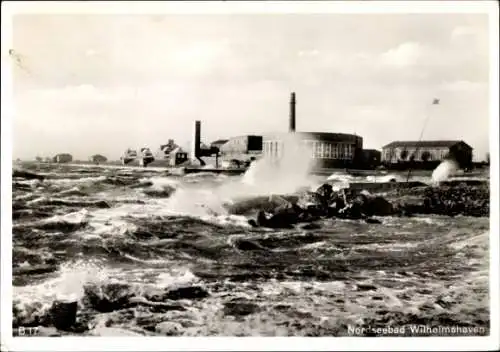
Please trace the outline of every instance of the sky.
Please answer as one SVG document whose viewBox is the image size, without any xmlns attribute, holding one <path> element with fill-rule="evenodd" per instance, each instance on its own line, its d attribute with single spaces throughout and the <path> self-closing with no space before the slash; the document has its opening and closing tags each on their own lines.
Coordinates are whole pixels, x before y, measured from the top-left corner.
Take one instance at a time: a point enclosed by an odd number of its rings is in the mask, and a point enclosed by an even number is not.
<svg viewBox="0 0 500 352">
<path fill-rule="evenodd" d="M 171 138 L 183 146 L 189 146 L 195 120 L 202 120 L 202 141 L 208 143 L 216 139 L 245 134 L 262 134 L 287 130 L 290 92 L 297 92 L 297 130 L 354 133 L 363 137 L 365 148 L 379 148 L 395 140 L 418 140 L 427 117 L 423 139 L 462 139 L 473 147 L 476 159 L 483 159 L 489 148 L 489 50 L 487 14 L 324 14 L 150 15 L 43 15 L 16 15 L 13 20 L 13 49 L 18 60 L 14 68 L 13 158 L 29 159 L 68 151 L 77 159 L 86 159 L 96 152 L 117 160 L 126 148 L 150 147 L 155 150 Z M 431 105 L 434 98 L 440 98 L 440 105 Z"/>
</svg>

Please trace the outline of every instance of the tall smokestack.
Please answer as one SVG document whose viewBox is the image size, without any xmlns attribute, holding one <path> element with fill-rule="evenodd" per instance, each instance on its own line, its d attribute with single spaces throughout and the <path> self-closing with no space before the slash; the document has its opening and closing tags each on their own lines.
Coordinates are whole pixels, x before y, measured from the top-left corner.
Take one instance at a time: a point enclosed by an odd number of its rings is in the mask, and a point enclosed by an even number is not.
<svg viewBox="0 0 500 352">
<path fill-rule="evenodd" d="M 296 121 L 295 104 L 296 106 L 295 92 L 291 92 L 290 107 L 289 126 L 289 132 L 295 132 L 296 128 Z"/>
<path fill-rule="evenodd" d="M 201 135 L 201 122 L 197 120 L 198 121 L 195 121 L 193 137 L 192 138 L 191 159 L 192 160 L 197 160 L 200 153 Z"/>
</svg>

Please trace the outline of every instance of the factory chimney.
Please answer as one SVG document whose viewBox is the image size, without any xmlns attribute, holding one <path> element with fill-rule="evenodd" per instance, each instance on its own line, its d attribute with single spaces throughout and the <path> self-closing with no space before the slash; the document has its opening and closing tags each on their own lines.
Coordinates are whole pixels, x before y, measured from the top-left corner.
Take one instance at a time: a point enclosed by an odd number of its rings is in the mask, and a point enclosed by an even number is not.
<svg viewBox="0 0 500 352">
<path fill-rule="evenodd" d="M 295 92 L 292 92 L 291 95 L 290 103 L 290 107 L 289 126 L 289 132 L 293 133 L 296 129 L 296 123 L 295 104 L 296 106 Z"/>
<path fill-rule="evenodd" d="M 201 157 L 200 153 L 201 145 L 201 121 L 197 120 L 195 122 L 194 128 L 194 132 L 192 140 L 191 155 L 190 159 L 193 161 L 198 161 L 203 167 L 206 163 L 199 157 Z"/>
<path fill-rule="evenodd" d="M 192 138 L 191 157 L 190 159 L 194 161 L 195 159 L 196 161 L 200 153 L 201 135 L 201 121 L 196 120 L 194 125 L 194 129 Z"/>
</svg>

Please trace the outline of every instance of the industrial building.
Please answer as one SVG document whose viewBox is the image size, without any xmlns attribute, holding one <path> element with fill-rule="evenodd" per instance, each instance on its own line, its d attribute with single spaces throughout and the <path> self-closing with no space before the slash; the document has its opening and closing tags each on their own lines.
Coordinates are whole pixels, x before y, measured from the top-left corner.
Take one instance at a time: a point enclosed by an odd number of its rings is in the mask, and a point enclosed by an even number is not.
<svg viewBox="0 0 500 352">
<path fill-rule="evenodd" d="M 363 149 L 362 152 L 361 163 L 363 168 L 368 169 L 374 169 L 379 166 L 380 166 L 381 162 L 381 151 L 374 149 Z"/>
<path fill-rule="evenodd" d="M 222 158 L 225 159 L 231 158 L 238 159 L 247 159 L 258 156 L 262 153 L 263 141 L 263 137 L 255 135 L 244 135 L 240 136 L 232 137 L 220 147 L 220 153 Z"/>
<path fill-rule="evenodd" d="M 160 160 L 164 159 L 168 159 L 171 152 L 179 147 L 175 142 L 173 139 L 169 139 L 167 143 L 165 144 L 160 145 L 159 150 L 155 153 L 155 158 Z"/>
<path fill-rule="evenodd" d="M 363 141 L 362 137 L 352 134 L 320 132 L 296 132 L 296 112 L 295 114 L 296 101 L 295 93 L 292 93 L 290 103 L 289 129 L 288 133 L 284 133 L 272 134 L 263 136 L 263 155 L 272 158 L 280 158 L 287 152 L 285 149 L 285 139 L 292 134 L 310 148 L 313 168 L 350 168 L 354 167 L 360 163 L 362 155 Z"/>
<path fill-rule="evenodd" d="M 178 147 L 171 151 L 170 152 L 168 158 L 169 166 L 178 166 L 184 163 L 188 160 L 188 153 L 181 148 L 182 147 Z"/>
<path fill-rule="evenodd" d="M 470 168 L 472 165 L 472 154 L 473 148 L 462 140 L 436 140 L 434 141 L 395 141 L 385 145 L 382 149 L 382 162 L 385 166 L 393 168 L 405 168 L 411 165 L 423 168 L 433 168 L 446 159 L 453 159 L 458 163 L 461 168 Z"/>
</svg>

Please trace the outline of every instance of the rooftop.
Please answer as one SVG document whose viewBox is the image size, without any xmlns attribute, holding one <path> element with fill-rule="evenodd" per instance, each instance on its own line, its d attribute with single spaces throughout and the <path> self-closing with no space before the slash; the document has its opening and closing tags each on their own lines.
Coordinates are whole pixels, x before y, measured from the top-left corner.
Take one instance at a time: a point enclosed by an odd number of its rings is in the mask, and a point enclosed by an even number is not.
<svg viewBox="0 0 500 352">
<path fill-rule="evenodd" d="M 460 143 L 467 144 L 461 140 L 429 140 L 425 141 L 394 141 L 382 147 L 384 148 L 403 147 L 448 147 L 448 148 Z"/>
<path fill-rule="evenodd" d="M 227 140 L 229 139 L 221 139 L 211 142 L 211 144 L 223 144 L 229 141 Z"/>
<path fill-rule="evenodd" d="M 315 132 L 297 131 L 292 133 L 288 132 L 281 132 L 266 134 L 264 136 L 265 141 L 269 139 L 281 138 L 285 136 L 297 136 L 300 138 L 309 138 L 335 142 L 337 141 L 341 142 L 350 141 L 362 140 L 362 137 L 354 134 L 339 133 L 323 132 Z"/>
</svg>

